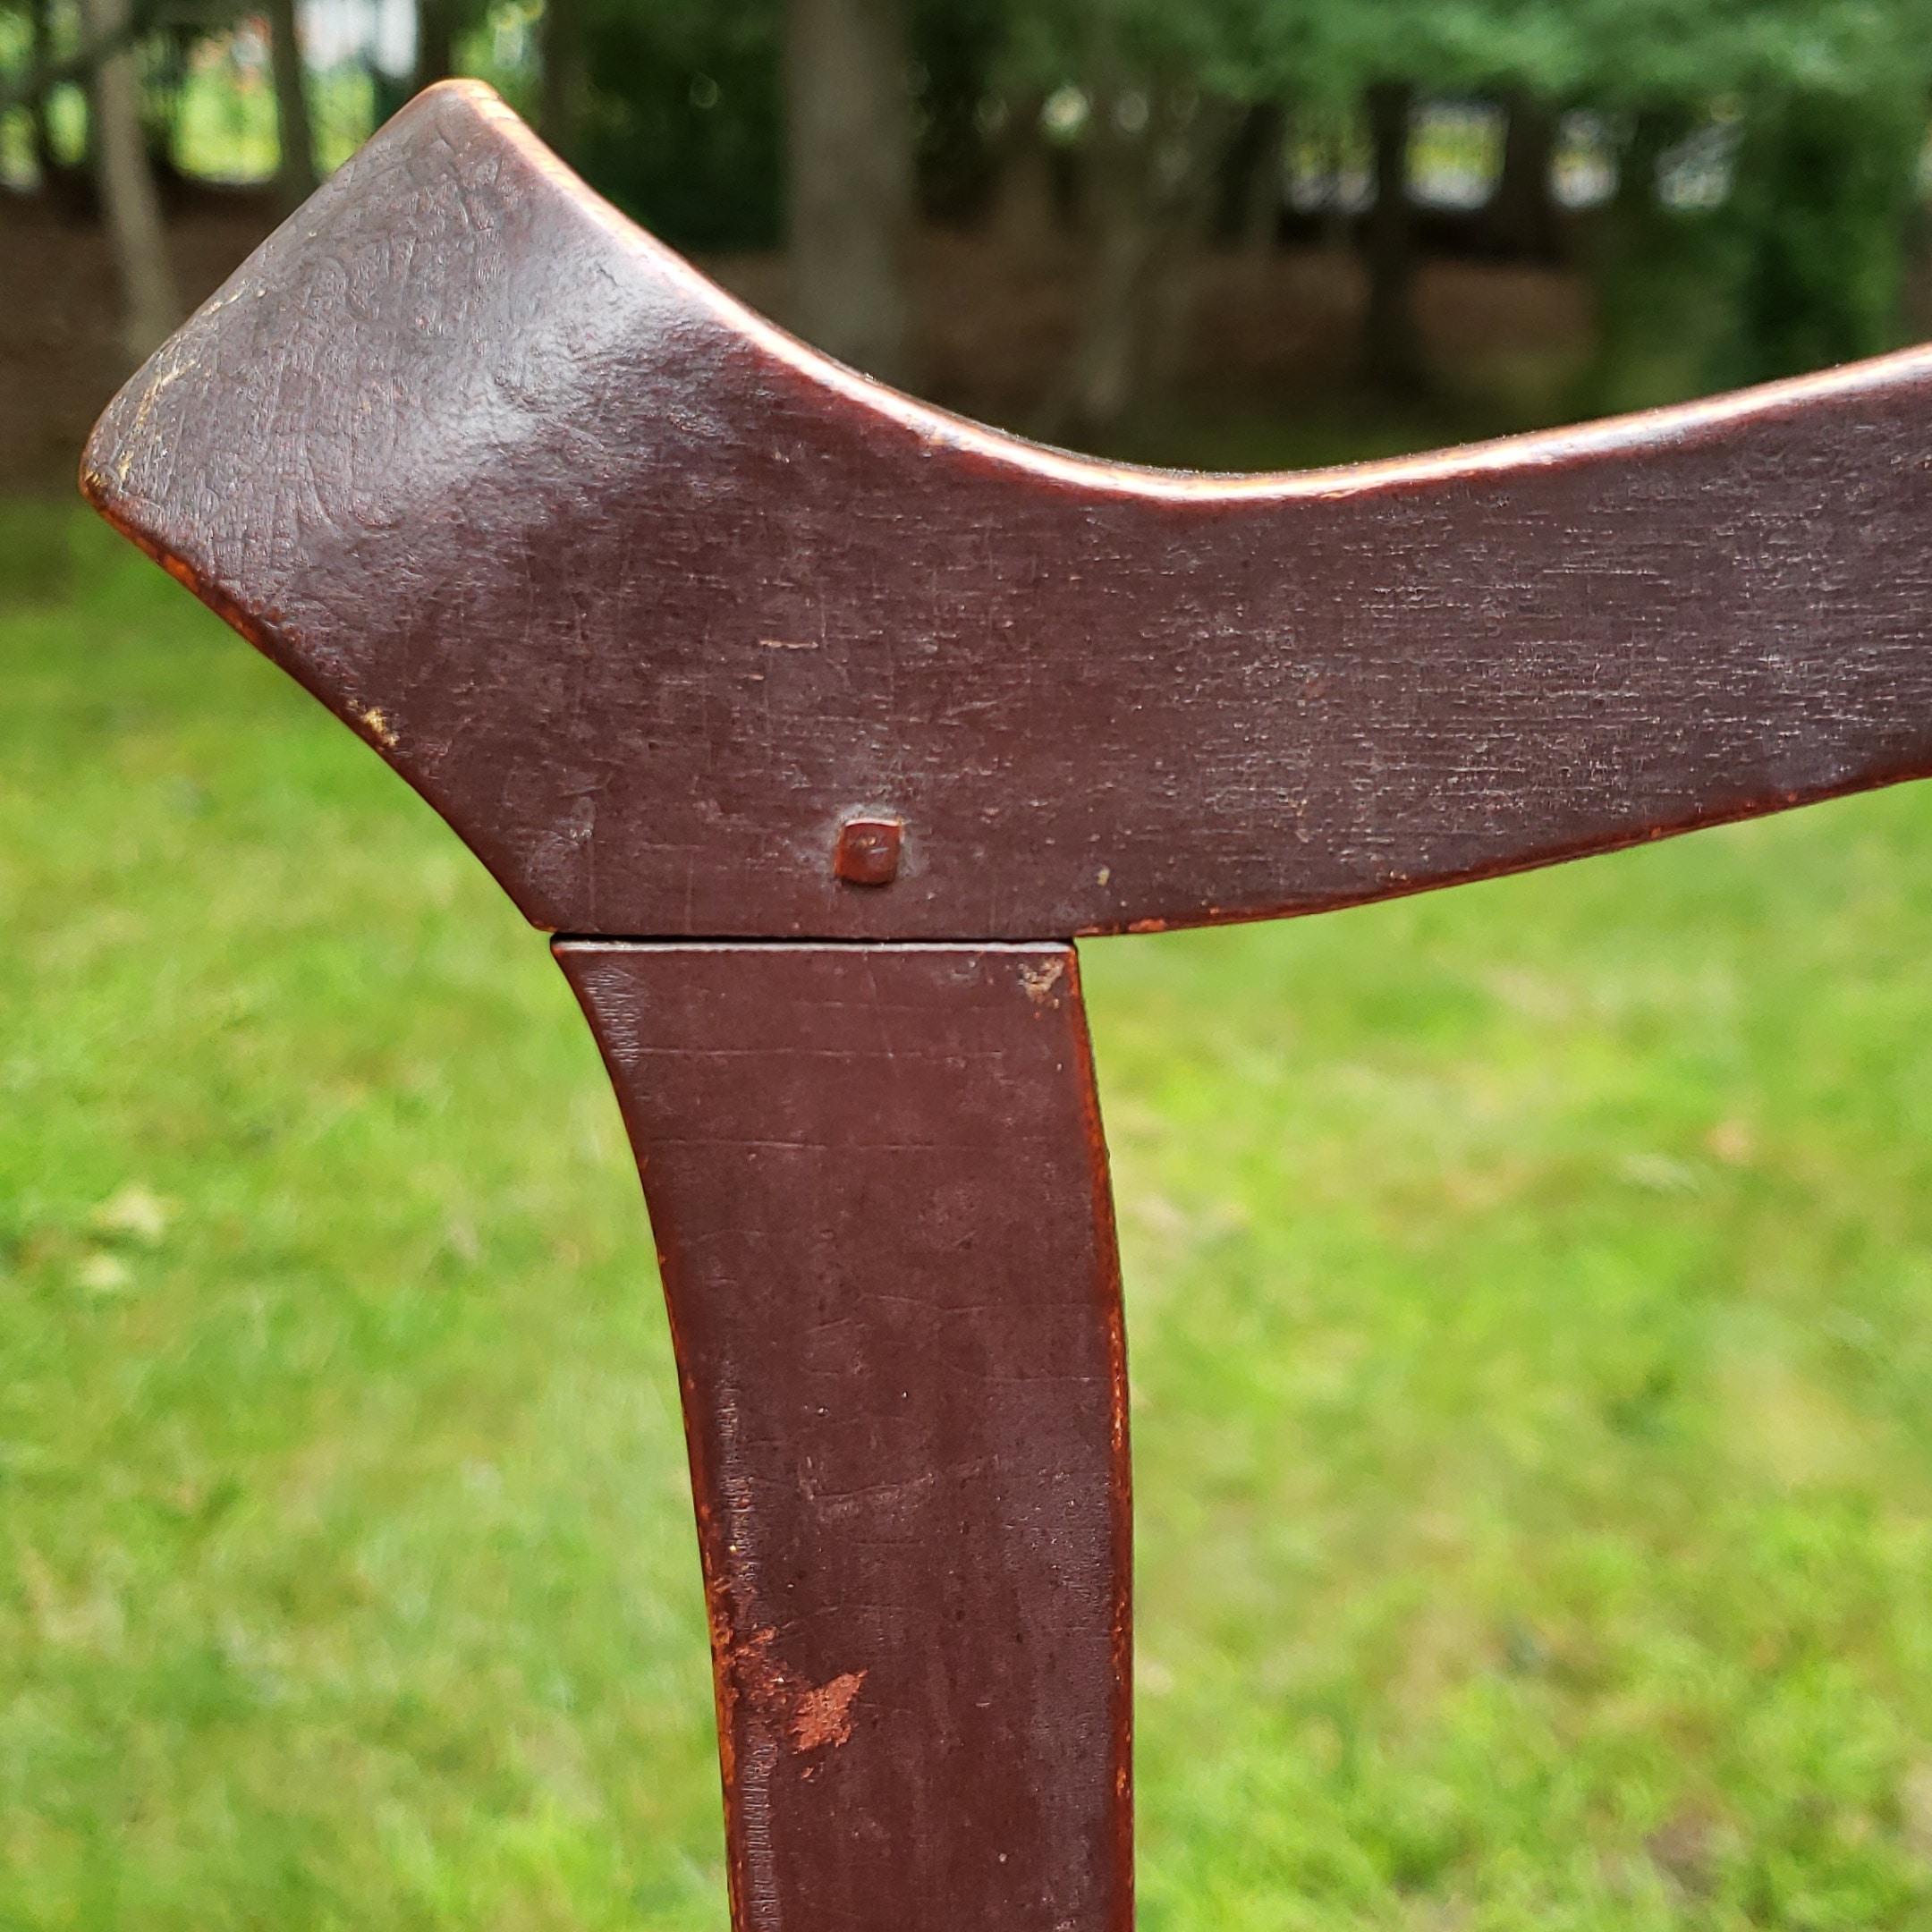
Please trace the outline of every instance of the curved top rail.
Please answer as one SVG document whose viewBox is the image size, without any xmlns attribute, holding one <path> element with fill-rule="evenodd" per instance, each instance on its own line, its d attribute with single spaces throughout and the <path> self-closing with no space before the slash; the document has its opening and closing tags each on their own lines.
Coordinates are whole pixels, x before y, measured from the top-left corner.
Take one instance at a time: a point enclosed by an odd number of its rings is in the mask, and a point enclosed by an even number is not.
<svg viewBox="0 0 1932 1932">
<path fill-rule="evenodd" d="M 462 834 L 532 921 L 552 929 L 622 936 L 1039 937 L 1302 912 L 1517 869 L 1932 772 L 1932 648 L 1923 537 L 1932 504 L 1932 351 L 1920 350 L 1709 402 L 1434 455 L 1293 476 L 1216 478 L 1088 461 L 970 424 L 844 369 L 750 312 L 591 194 L 482 86 L 457 81 L 419 96 L 258 251 L 115 398 L 88 445 L 82 487 L 100 510 L 355 728 Z"/>
</svg>

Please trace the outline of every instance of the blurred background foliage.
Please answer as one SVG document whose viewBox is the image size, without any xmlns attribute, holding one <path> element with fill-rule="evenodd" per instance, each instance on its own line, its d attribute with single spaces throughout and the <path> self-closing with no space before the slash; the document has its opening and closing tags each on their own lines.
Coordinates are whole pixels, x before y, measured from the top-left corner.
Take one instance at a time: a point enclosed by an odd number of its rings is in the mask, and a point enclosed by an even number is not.
<svg viewBox="0 0 1932 1932">
<path fill-rule="evenodd" d="M 490 79 L 606 196 L 832 352 L 1001 422 L 1095 446 L 1187 459 L 1204 453 L 1169 419 L 1218 415 L 1266 424 L 1345 386 L 1416 438 L 1639 405 L 1875 352 L 1911 335 L 1925 242 L 1923 159 L 1932 64 L 1932 0 L 0 0 L 0 167 L 14 257 L 87 254 L 72 232 L 96 223 L 112 251 L 121 362 L 152 341 L 275 211 L 298 199 L 414 88 L 454 71 Z M 11 470 L 31 470 L 34 445 L 69 442 L 65 417 L 54 435 L 23 426 Z M 138 119 L 137 140 L 114 140 L 115 114 Z"/>
<path fill-rule="evenodd" d="M 628 1156 L 591 1045 L 543 952 L 425 807 L 160 573 L 63 504 L 86 426 L 136 358 L 416 87 L 455 72 L 491 80 L 606 195 L 833 353 L 1007 426 L 1150 461 L 1233 468 L 1344 462 L 1794 372 L 1923 335 L 1932 0 L 0 0 L 0 1932 L 708 1928 L 724 1923 L 704 1631 L 670 1358 Z M 1932 788 L 1919 787 L 1538 875 L 1301 923 L 1085 947 L 1123 1228 L 1135 1368 L 1143 1925 L 1216 1932 L 1914 1932 L 1932 1920 L 1932 1036 L 1922 1021 Z"/>
</svg>

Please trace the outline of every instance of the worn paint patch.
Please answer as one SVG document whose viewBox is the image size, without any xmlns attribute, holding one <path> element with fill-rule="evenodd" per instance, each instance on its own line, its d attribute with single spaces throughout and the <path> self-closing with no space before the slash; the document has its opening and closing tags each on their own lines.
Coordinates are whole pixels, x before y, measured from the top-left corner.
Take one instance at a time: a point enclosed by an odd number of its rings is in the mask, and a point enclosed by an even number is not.
<svg viewBox="0 0 1932 1932">
<path fill-rule="evenodd" d="M 1064 961 L 1056 959 L 1036 965 L 1022 968 L 1020 978 L 1027 996 L 1035 1004 L 1043 1005 L 1048 1004 L 1055 998 L 1056 989 L 1064 974 Z"/>
<path fill-rule="evenodd" d="M 740 1695 L 764 1721 L 785 1738 L 794 1753 L 804 1753 L 839 1747 L 848 1741 L 853 1730 L 853 1707 L 868 1674 L 864 1669 L 840 1674 L 822 1685 L 811 1686 L 771 1655 L 776 1631 L 766 1627 L 740 1643 L 726 1637 L 723 1654 L 733 1703 Z"/>
<path fill-rule="evenodd" d="M 177 348 L 175 363 L 157 376 L 139 399 L 126 445 L 115 465 L 116 478 L 123 486 L 126 484 L 134 463 L 141 453 L 139 440 L 144 434 L 158 398 L 169 386 L 196 367 L 195 360 L 180 355 Z"/>
<path fill-rule="evenodd" d="M 805 1751 L 840 1746 L 848 1741 L 852 1731 L 852 1707 L 866 1678 L 866 1671 L 847 1672 L 800 1696 L 791 1724 L 791 1734 L 795 1749 Z"/>
<path fill-rule="evenodd" d="M 386 713 L 381 708 L 370 708 L 361 712 L 361 721 L 372 735 L 386 748 L 394 749 L 398 742 L 398 737 L 388 720 Z"/>
</svg>

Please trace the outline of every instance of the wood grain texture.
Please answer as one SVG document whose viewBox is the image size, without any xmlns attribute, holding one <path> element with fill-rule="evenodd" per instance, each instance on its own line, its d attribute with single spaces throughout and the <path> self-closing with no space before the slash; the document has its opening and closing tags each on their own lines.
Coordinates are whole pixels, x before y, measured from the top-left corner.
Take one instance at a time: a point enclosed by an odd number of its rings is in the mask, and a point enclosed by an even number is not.
<svg viewBox="0 0 1932 1932">
<path fill-rule="evenodd" d="M 1217 480 L 1093 464 L 983 431 L 863 381 L 763 324 L 596 200 L 484 89 L 464 82 L 420 97 L 258 252 L 115 400 L 89 447 L 83 484 L 93 501 L 364 735 L 460 832 L 538 925 L 603 935 L 1037 937 L 1309 911 L 1541 862 L 1932 771 L 1932 659 L 1926 537 L 1932 496 L 1932 353 L 1917 352 L 1715 403 L 1428 459 L 1300 477 Z M 839 876 L 839 826 L 854 816 L 903 821 L 895 876 L 881 886 Z"/>
<path fill-rule="evenodd" d="M 574 941 L 557 952 L 600 1042 L 639 1159 L 661 1260 L 680 1368 L 713 1639 L 735 1925 L 750 1932 L 1127 1932 L 1131 1918 L 1128 1613 L 1130 1519 L 1123 1345 L 1114 1238 L 1076 964 L 1070 946 L 623 945 Z"/>
</svg>

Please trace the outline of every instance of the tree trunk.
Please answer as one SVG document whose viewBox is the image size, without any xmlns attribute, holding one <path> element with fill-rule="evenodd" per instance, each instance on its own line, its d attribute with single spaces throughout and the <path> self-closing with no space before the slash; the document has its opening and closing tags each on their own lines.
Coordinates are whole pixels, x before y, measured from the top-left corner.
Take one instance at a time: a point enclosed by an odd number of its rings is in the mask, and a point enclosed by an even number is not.
<svg viewBox="0 0 1932 1932">
<path fill-rule="evenodd" d="M 1097 93 L 1096 131 L 1089 156 L 1088 206 L 1093 231 L 1093 268 L 1081 309 L 1081 326 L 1053 427 L 1060 436 L 1090 445 L 1105 443 L 1134 407 L 1147 403 L 1179 375 L 1186 358 L 1199 286 L 1202 257 L 1214 222 L 1216 182 L 1226 157 L 1234 122 L 1226 104 L 1212 99 L 1198 103 L 1157 86 L 1145 90 L 1145 123 L 1133 132 L 1122 129 L 1117 107 L 1141 91 L 1125 84 Z"/>
<path fill-rule="evenodd" d="M 1664 111 L 1640 111 L 1632 119 L 1629 135 L 1620 153 L 1612 207 L 1621 220 L 1639 228 L 1648 224 L 1659 205 L 1660 189 L 1659 173 L 1664 157 L 1681 131 L 1682 117 Z"/>
<path fill-rule="evenodd" d="M 1161 187 L 1157 208 L 1158 225 L 1152 263 L 1145 396 L 1157 401 L 1182 377 L 1188 362 L 1215 225 L 1216 184 L 1225 174 L 1230 151 L 1241 125 L 1240 110 L 1230 102 L 1211 96 L 1191 103 L 1178 120 L 1169 112 L 1154 123 L 1170 129 L 1166 156 L 1155 155 Z M 1267 212 L 1270 231 L 1278 219 L 1281 148 L 1279 126 L 1270 133 L 1275 159 L 1268 179 L 1275 184 Z M 1182 144 L 1181 165 L 1174 165 L 1175 144 Z"/>
<path fill-rule="evenodd" d="M 51 182 L 55 165 L 46 90 L 37 92 L 29 103 L 31 150 L 36 172 L 44 191 Z M 30 0 L 30 75 L 39 76 L 52 67 L 55 59 L 51 29 L 51 0 Z"/>
<path fill-rule="evenodd" d="M 1239 138 L 1241 170 L 1237 204 L 1234 210 L 1233 238 L 1240 253 L 1251 263 L 1269 260 L 1279 246 L 1290 119 L 1286 108 L 1277 103 L 1264 103 L 1252 107 Z"/>
<path fill-rule="evenodd" d="M 887 380 L 903 384 L 911 379 L 905 264 L 913 204 L 913 145 L 904 22 L 899 0 L 789 0 L 785 55 L 790 206 L 789 261 L 792 318 L 801 334 L 832 355 Z"/>
<path fill-rule="evenodd" d="M 452 76 L 455 69 L 456 0 L 418 0 L 416 58 L 411 87 L 414 93 Z"/>
<path fill-rule="evenodd" d="M 1323 144 L 1328 170 L 1326 190 L 1320 213 L 1320 235 L 1322 247 L 1338 258 L 1353 252 L 1355 220 L 1347 202 L 1346 178 L 1350 157 L 1350 133 L 1347 126 L 1338 123 L 1330 126 Z"/>
<path fill-rule="evenodd" d="M 1024 93 L 1015 101 L 1002 147 L 995 216 L 996 231 L 1004 251 L 1030 261 L 1054 246 L 1058 240 L 1059 220 L 1052 156 L 1043 125 L 1045 98 L 1038 93 Z"/>
<path fill-rule="evenodd" d="M 1364 373 L 1375 383 L 1394 391 L 1414 390 L 1423 385 L 1423 364 L 1415 308 L 1416 265 L 1413 212 L 1408 191 L 1413 89 L 1406 83 L 1386 82 L 1371 86 L 1365 96 L 1373 154 L 1375 199 L 1366 227 L 1368 289 L 1364 326 Z"/>
<path fill-rule="evenodd" d="M 305 68 L 299 36 L 297 0 L 267 0 L 279 144 L 278 193 L 284 208 L 292 209 L 315 191 L 319 181 L 307 89 Z"/>
<path fill-rule="evenodd" d="M 1054 411 L 1055 433 L 1079 444 L 1103 441 L 1123 419 L 1135 400 L 1145 356 L 1145 310 L 1157 236 L 1150 169 L 1144 155 L 1112 131 L 1114 101 L 1104 97 L 1097 105 L 1097 117 L 1107 125 L 1094 145 L 1085 200 L 1093 233 L 1092 268 L 1081 305 L 1081 322 L 1067 377 L 1065 394 Z"/>
<path fill-rule="evenodd" d="M 1616 187 L 1608 203 L 1597 212 L 1590 227 L 1587 263 L 1591 275 L 1596 326 L 1596 347 L 1581 385 L 1580 406 L 1583 411 L 1606 413 L 1648 403 L 1654 369 L 1674 355 L 1678 328 L 1669 283 L 1680 273 L 1657 187 L 1661 158 L 1683 131 L 1682 118 L 1674 112 L 1652 108 L 1636 113 L 1618 157 Z"/>
<path fill-rule="evenodd" d="M 122 296 L 122 342 L 131 361 L 144 360 L 180 320 L 181 308 L 142 128 L 136 49 L 122 43 L 96 66 L 91 94 L 91 144 L 101 203 Z M 129 0 L 80 0 L 83 32 L 89 40 L 112 44 L 124 30 Z"/>
<path fill-rule="evenodd" d="M 581 106 L 587 86 L 581 0 L 546 0 L 541 19 L 539 48 L 540 72 L 538 130 L 548 145 L 566 159 L 574 158 Z"/>
<path fill-rule="evenodd" d="M 1551 186 L 1558 131 L 1555 117 L 1534 97 L 1518 89 L 1504 100 L 1505 131 L 1499 179 L 1485 220 L 1492 242 L 1502 253 L 1522 258 L 1548 259 L 1560 252 L 1560 228 Z"/>
<path fill-rule="evenodd" d="M 150 28 L 143 27 L 134 38 L 141 49 L 137 64 L 142 124 L 150 168 L 157 182 L 165 184 L 175 173 L 174 158 L 192 35 L 177 21 Z"/>
</svg>

